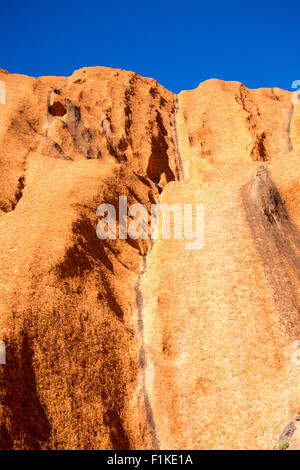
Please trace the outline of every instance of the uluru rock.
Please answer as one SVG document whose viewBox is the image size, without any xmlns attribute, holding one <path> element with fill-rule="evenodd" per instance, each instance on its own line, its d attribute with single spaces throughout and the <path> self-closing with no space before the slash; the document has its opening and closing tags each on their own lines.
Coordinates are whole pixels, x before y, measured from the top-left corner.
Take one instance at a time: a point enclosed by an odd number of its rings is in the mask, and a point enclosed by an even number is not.
<svg viewBox="0 0 300 470">
<path fill-rule="evenodd" d="M 300 274 L 300 203 L 298 107 L 292 103 L 292 94 L 279 88 L 250 90 L 238 82 L 206 81 L 196 89 L 175 95 L 151 79 L 118 69 L 97 67 L 80 69 L 70 77 L 29 77 L 0 71 L 0 78 L 6 85 L 6 104 L 0 105 L 0 339 L 6 347 L 6 364 L 0 364 L 0 449 L 268 449 L 274 447 L 282 430 L 300 411 L 298 362 L 291 359 L 300 336 L 299 278 Z M 204 211 L 204 246 L 198 250 L 186 250 L 186 239 L 98 239 L 96 208 L 104 202 L 118 208 L 119 196 L 126 196 L 129 205 L 141 203 L 151 212 L 152 204 L 202 204 Z"/>
</svg>

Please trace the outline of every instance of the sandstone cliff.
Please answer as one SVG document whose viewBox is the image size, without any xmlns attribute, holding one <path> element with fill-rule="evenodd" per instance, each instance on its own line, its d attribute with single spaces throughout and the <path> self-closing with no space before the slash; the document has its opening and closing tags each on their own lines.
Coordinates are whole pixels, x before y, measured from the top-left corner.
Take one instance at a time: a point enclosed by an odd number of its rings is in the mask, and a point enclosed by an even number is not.
<svg viewBox="0 0 300 470">
<path fill-rule="evenodd" d="M 33 78 L 0 72 L 0 78 L 6 85 L 6 105 L 0 105 L 0 340 L 6 344 L 6 364 L 0 365 L 0 448 L 5 449 L 271 449 L 285 425 L 300 411 L 299 385 L 300 367 L 290 361 L 294 344 L 300 337 L 299 305 L 300 191 L 298 111 L 289 92 L 278 89 L 249 90 L 239 83 L 208 80 L 195 90 L 172 94 L 153 80 L 120 70 L 99 67 L 77 70 L 70 78 L 48 77 Z M 185 240 L 98 240 L 96 233 L 98 205 L 104 202 L 118 206 L 119 195 L 126 195 L 129 204 L 142 203 L 149 209 L 153 203 L 202 203 L 205 211 L 205 242 L 202 250 L 186 251 Z"/>
</svg>

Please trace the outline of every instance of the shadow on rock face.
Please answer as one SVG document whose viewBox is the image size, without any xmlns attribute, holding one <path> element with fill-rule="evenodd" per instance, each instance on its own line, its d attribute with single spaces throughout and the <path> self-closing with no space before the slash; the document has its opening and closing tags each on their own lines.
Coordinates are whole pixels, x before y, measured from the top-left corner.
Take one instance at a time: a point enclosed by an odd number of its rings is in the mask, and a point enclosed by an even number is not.
<svg viewBox="0 0 300 470">
<path fill-rule="evenodd" d="M 7 360 L 4 371 L 0 380 L 1 389 L 5 391 L 5 395 L 1 401 L 4 409 L 0 431 L 0 448 L 4 450 L 13 449 L 32 449 L 36 450 L 49 448 L 50 425 L 43 407 L 41 403 L 37 388 L 33 364 L 33 357 L 32 348 L 28 336 L 23 332 L 21 347 L 19 348 L 13 344 L 7 344 Z"/>
</svg>

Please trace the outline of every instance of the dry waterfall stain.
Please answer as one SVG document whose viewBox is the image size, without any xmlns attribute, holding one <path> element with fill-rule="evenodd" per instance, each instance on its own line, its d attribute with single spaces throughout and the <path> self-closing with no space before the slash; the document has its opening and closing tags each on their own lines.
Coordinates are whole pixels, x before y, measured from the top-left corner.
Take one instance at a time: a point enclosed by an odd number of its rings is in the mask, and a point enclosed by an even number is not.
<svg viewBox="0 0 300 470">
<path fill-rule="evenodd" d="M 154 240 L 150 238 L 150 247 L 148 253 L 142 257 L 140 272 L 137 279 L 135 287 L 135 293 L 138 316 L 138 330 L 141 341 L 139 356 L 139 362 L 142 373 L 142 390 L 144 399 L 144 403 L 146 411 L 147 420 L 150 430 L 152 441 L 152 448 L 158 451 L 161 447 L 156 427 L 154 416 L 146 386 L 146 375 L 147 359 L 144 341 L 144 324 L 143 315 L 144 303 L 143 294 L 141 288 L 141 282 L 143 274 L 147 271 L 147 256 L 153 248 Z M 184 178 L 183 166 L 177 139 L 176 118 L 176 112 L 179 105 L 176 96 L 176 105 L 174 108 L 174 128 L 176 139 L 176 151 L 177 159 L 176 163 L 177 173 L 177 180 L 183 182 Z M 148 177 L 155 183 L 160 195 L 162 191 L 158 183 L 160 178 L 154 179 L 148 174 Z M 160 117 L 158 112 L 157 116 L 159 125 L 163 136 L 165 133 L 165 129 L 160 121 Z M 167 177 L 167 182 L 176 180 L 173 172 L 169 174 L 170 180 Z M 150 93 L 154 98 L 156 96 L 152 90 Z"/>
<path fill-rule="evenodd" d="M 144 341 L 144 332 L 143 309 L 143 297 L 142 292 L 140 288 L 141 277 L 145 272 L 147 268 L 147 260 L 145 255 L 142 259 L 141 272 L 138 277 L 135 287 L 136 302 L 138 314 L 138 330 L 141 342 L 139 354 L 139 362 L 141 370 L 142 378 L 142 390 L 146 412 L 147 421 L 149 426 L 152 440 L 152 447 L 156 450 L 160 449 L 160 443 L 158 437 L 152 409 L 150 401 L 148 395 L 146 387 L 146 378 L 145 371 L 147 364 Z"/>
<path fill-rule="evenodd" d="M 274 299 L 282 321 L 291 339 L 298 339 L 300 332 L 300 302 L 298 290 L 300 279 L 300 232 L 292 222 L 279 192 L 271 177 L 268 169 L 263 165 L 258 170 L 253 180 L 242 188 L 242 196 L 246 217 L 251 230 L 253 240 L 262 261 L 266 277 L 271 285 Z"/>
</svg>

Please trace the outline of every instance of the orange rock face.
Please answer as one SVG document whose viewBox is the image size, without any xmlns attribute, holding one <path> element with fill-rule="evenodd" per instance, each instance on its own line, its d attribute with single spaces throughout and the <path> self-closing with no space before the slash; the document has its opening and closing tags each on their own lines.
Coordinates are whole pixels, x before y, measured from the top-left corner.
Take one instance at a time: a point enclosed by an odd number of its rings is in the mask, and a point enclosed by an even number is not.
<svg viewBox="0 0 300 470">
<path fill-rule="evenodd" d="M 0 104 L 0 339 L 6 350 L 5 364 L 0 364 L 0 449 L 268 449 L 274 447 L 282 430 L 300 411 L 300 368 L 294 354 L 300 335 L 300 256 L 300 190 L 298 110 L 287 91 L 276 89 L 249 90 L 239 83 L 208 80 L 195 90 L 181 92 L 177 97 L 153 80 L 121 70 L 99 67 L 77 70 L 70 78 L 48 77 L 32 78 L 0 71 L 0 79 L 6 86 L 6 104 Z M 119 196 L 127 196 L 128 205 L 143 203 L 151 214 L 151 204 L 201 204 L 204 211 L 204 246 L 188 251 L 186 239 L 99 239 L 96 234 L 98 205 L 108 202 L 118 210 Z"/>
</svg>

